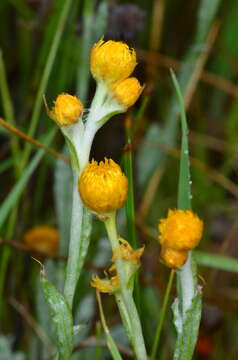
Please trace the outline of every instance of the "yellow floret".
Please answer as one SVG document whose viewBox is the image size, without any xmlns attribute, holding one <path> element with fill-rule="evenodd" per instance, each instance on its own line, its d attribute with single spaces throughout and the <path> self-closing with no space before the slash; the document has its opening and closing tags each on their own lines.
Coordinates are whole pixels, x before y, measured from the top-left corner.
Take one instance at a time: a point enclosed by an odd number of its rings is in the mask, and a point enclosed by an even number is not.
<svg viewBox="0 0 238 360">
<path fill-rule="evenodd" d="M 181 267 L 186 262 L 188 255 L 188 251 L 176 250 L 163 246 L 162 245 L 161 253 L 161 255 L 160 253 L 161 258 L 169 268 L 174 268 Z"/>
<path fill-rule="evenodd" d="M 35 226 L 26 232 L 23 239 L 27 246 L 33 250 L 34 250 L 47 253 L 56 253 L 58 248 L 59 242 L 59 233 L 57 229 L 53 227 L 49 226 Z"/>
<path fill-rule="evenodd" d="M 158 226 L 160 234 L 159 239 L 161 245 L 176 250 L 190 250 L 196 247 L 199 243 L 202 235 L 203 229 L 203 223 L 196 214 L 189 210 L 181 210 L 178 209 L 174 210 L 169 210 L 167 218 L 161 219 Z"/>
<path fill-rule="evenodd" d="M 125 79 L 130 76 L 134 69 L 136 65 L 136 54 L 134 49 L 130 49 L 127 44 L 120 41 L 114 41 L 110 40 L 106 42 L 102 39 L 94 45 L 91 50 L 90 61 L 91 72 L 96 79 L 101 79 L 109 83 Z"/>
<path fill-rule="evenodd" d="M 123 206 L 127 198 L 128 190 L 128 181 L 126 177 L 122 172 L 121 167 L 111 159 L 105 159 L 105 161 L 98 162 L 93 160 L 85 168 L 79 180 L 79 191 L 82 199 L 86 206 L 93 211 L 100 214 L 104 214 L 111 213 Z"/>
<path fill-rule="evenodd" d="M 121 258 L 128 261 L 136 264 L 140 264 L 140 259 L 143 254 L 144 250 L 144 248 L 145 247 L 134 250 L 126 240 L 122 238 L 119 238 L 120 246 L 115 249 L 113 253 L 112 261 L 114 262 L 115 261 L 119 258 Z"/>
<path fill-rule="evenodd" d="M 81 101 L 75 96 L 70 95 L 65 93 L 61 93 L 63 94 L 58 95 L 54 103 L 54 105 L 51 111 L 48 111 L 48 114 L 51 119 L 55 121 L 58 125 L 63 126 L 67 126 L 72 125 L 78 121 L 83 112 L 83 105 Z"/>
<path fill-rule="evenodd" d="M 98 290 L 103 293 L 109 293 L 109 294 L 113 293 L 118 290 L 119 286 L 119 280 L 117 275 L 112 277 L 109 279 L 101 279 L 96 275 L 95 274 L 92 278 L 91 283 L 90 283 L 92 287 L 94 287 Z"/>
<path fill-rule="evenodd" d="M 112 92 L 114 96 L 120 104 L 127 108 L 131 106 L 136 102 L 140 95 L 143 89 L 136 77 L 131 77 L 117 82 L 113 84 L 112 91 Z"/>
</svg>

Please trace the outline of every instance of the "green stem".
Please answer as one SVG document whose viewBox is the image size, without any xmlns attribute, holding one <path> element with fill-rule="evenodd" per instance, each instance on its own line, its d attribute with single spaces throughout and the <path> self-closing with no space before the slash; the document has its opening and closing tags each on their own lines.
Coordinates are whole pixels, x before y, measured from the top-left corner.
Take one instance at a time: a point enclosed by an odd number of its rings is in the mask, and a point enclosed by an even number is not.
<svg viewBox="0 0 238 360">
<path fill-rule="evenodd" d="M 135 222 L 135 208 L 134 193 L 133 170 L 133 162 L 131 144 L 130 129 L 127 133 L 127 150 L 124 155 L 125 173 L 128 179 L 128 198 L 126 204 L 126 213 L 127 223 L 128 239 L 133 248 L 137 248 L 137 238 Z M 139 314 L 141 313 L 140 291 L 138 278 L 138 274 L 137 272 L 135 279 L 134 291 L 135 301 Z"/>
<path fill-rule="evenodd" d="M 107 339 L 107 345 L 109 349 L 114 360 L 122 360 L 121 356 L 118 350 L 117 346 L 114 341 L 111 335 L 108 327 L 106 323 L 106 320 L 104 314 L 101 300 L 100 293 L 99 294 L 98 290 L 96 294 L 99 307 L 100 316 L 102 325 Z"/>
<path fill-rule="evenodd" d="M 73 199 L 71 220 L 70 239 L 68 258 L 67 266 L 66 271 L 66 277 L 64 289 L 64 293 L 67 300 L 72 309 L 74 295 L 77 283 L 80 275 L 76 270 L 78 268 L 78 264 L 80 256 L 81 238 L 82 240 L 81 233 L 83 213 L 83 205 L 79 195 L 78 188 L 78 178 L 79 174 L 75 172 L 74 176 L 73 191 Z"/>
<path fill-rule="evenodd" d="M 122 259 L 118 258 L 115 262 L 117 272 L 119 276 L 120 282 L 120 289 L 122 297 L 121 296 L 122 301 L 126 310 L 125 314 L 126 314 L 130 323 L 130 328 L 127 323 L 125 326 L 131 332 L 130 337 L 136 356 L 137 360 L 146 360 L 147 357 L 141 325 L 138 313 L 133 299 L 132 290 L 128 288 L 128 280 L 124 268 Z M 119 247 L 118 235 L 117 234 L 115 217 L 117 216 L 115 212 L 107 215 L 107 219 L 104 222 L 113 251 Z M 121 318 L 124 320 L 124 317 Z"/>
<path fill-rule="evenodd" d="M 151 356 L 151 360 L 154 360 L 156 356 L 158 346 L 161 332 L 165 317 L 168 304 L 169 297 L 171 290 L 175 273 L 175 271 L 173 270 L 171 270 L 165 294 L 163 301 L 162 307 L 157 326 L 156 333 L 153 344 L 152 349 Z"/>
<path fill-rule="evenodd" d="M 185 320 L 186 317 L 186 311 L 191 307 L 193 298 L 194 298 L 196 289 L 196 285 L 195 281 L 196 279 L 193 274 L 192 265 L 192 255 L 190 251 L 189 254 L 188 258 L 186 262 L 177 272 L 177 276 L 178 286 L 180 290 L 181 294 L 182 306 L 182 313 Z"/>
</svg>

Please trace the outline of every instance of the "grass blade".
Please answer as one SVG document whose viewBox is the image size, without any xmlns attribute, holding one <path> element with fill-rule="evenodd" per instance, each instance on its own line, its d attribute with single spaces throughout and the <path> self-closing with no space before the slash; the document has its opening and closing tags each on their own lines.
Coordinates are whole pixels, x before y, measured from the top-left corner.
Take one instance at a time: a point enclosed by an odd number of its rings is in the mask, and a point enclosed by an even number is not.
<svg viewBox="0 0 238 360">
<path fill-rule="evenodd" d="M 121 356 L 115 343 L 113 339 L 107 326 L 104 314 L 101 299 L 100 294 L 97 290 L 96 295 L 99 307 L 100 316 L 102 325 L 106 336 L 108 349 L 110 350 L 112 357 L 115 360 L 122 360 Z"/>
</svg>

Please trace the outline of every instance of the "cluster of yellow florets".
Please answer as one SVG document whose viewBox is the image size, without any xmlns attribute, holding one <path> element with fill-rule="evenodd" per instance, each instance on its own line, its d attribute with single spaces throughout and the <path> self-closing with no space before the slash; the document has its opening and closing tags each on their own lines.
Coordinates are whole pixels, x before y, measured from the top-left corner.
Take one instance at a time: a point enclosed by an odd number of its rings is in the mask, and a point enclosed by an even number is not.
<svg viewBox="0 0 238 360">
<path fill-rule="evenodd" d="M 136 54 L 134 49 L 130 49 L 124 42 L 118 41 L 105 41 L 102 39 L 92 47 L 90 58 L 91 71 L 95 79 L 100 81 L 104 81 L 108 86 L 113 95 L 121 105 L 127 108 L 133 105 L 137 100 L 143 89 L 139 82 L 136 78 L 131 78 L 129 77 L 133 71 L 136 65 Z"/>
<path fill-rule="evenodd" d="M 183 210 L 177 209 L 175 210 L 169 210 L 167 218 L 161 219 L 158 226 L 160 234 L 159 239 L 161 246 L 162 246 L 161 257 L 169 267 L 173 268 L 182 266 L 186 262 L 188 255 L 188 251 L 196 247 L 199 243 L 202 235 L 203 229 L 203 223 L 196 214 L 191 211 L 193 210 Z"/>
<path fill-rule="evenodd" d="M 63 94 L 58 95 L 55 101 L 54 100 L 54 105 L 52 109 L 48 112 L 49 117 L 57 123 L 58 125 L 63 126 L 67 126 L 75 124 L 79 119 L 83 112 L 83 105 L 81 101 L 75 96 L 65 93 L 61 93 Z"/>
<path fill-rule="evenodd" d="M 83 171 L 79 181 L 79 190 L 82 200 L 89 209 L 99 214 L 104 214 L 111 213 L 123 206 L 127 198 L 128 190 L 128 181 L 126 177 L 123 173 L 119 165 L 115 163 L 112 159 L 106 159 L 103 161 L 98 162 L 93 160 L 89 163 Z"/>
</svg>

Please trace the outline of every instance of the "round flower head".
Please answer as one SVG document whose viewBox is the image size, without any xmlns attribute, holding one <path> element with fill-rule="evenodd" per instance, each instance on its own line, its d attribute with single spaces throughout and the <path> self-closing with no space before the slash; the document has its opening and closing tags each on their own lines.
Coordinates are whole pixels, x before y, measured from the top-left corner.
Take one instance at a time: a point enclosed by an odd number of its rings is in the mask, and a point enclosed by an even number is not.
<svg viewBox="0 0 238 360">
<path fill-rule="evenodd" d="M 34 250 L 47 253 L 56 253 L 59 243 L 59 233 L 57 229 L 53 227 L 49 226 L 36 226 L 28 230 L 24 235 L 24 241 L 28 247 Z"/>
<path fill-rule="evenodd" d="M 65 93 L 61 93 L 63 94 L 58 95 L 55 101 L 54 100 L 54 105 L 51 111 L 48 111 L 48 114 L 51 119 L 55 121 L 58 125 L 63 126 L 67 126 L 72 125 L 77 122 L 78 122 L 79 118 L 82 114 L 83 110 L 83 105 L 80 100 L 76 97 Z"/>
<path fill-rule="evenodd" d="M 94 45 L 91 50 L 90 59 L 90 64 L 92 75 L 97 79 L 101 79 L 107 82 L 111 83 L 116 81 L 125 79 L 130 76 L 134 69 L 136 65 L 136 54 L 134 49 L 130 49 L 127 44 L 120 41 L 114 41 L 110 40 L 106 42 L 102 39 Z"/>
<path fill-rule="evenodd" d="M 104 214 L 113 212 L 123 206 L 127 198 L 128 190 L 128 181 L 126 177 L 122 172 L 121 167 L 111 159 L 105 159 L 105 161 L 98 162 L 93 160 L 85 167 L 79 180 L 79 191 L 82 199 L 86 206 L 93 211 L 100 214 Z"/>
<path fill-rule="evenodd" d="M 136 102 L 140 95 L 143 89 L 136 77 L 131 77 L 117 82 L 113 85 L 112 90 L 114 96 L 120 104 L 127 108 L 131 106 Z"/>
<path fill-rule="evenodd" d="M 161 255 L 161 258 L 169 268 L 174 268 L 181 267 L 186 261 L 188 256 L 188 252 L 186 251 L 181 251 L 172 249 L 165 246 L 162 246 L 161 252 L 160 257 Z"/>
<path fill-rule="evenodd" d="M 161 219 L 158 226 L 160 233 L 159 240 L 162 246 L 166 246 L 175 250 L 190 250 L 196 247 L 199 243 L 202 235 L 203 229 L 203 223 L 196 214 L 189 210 L 183 210 L 177 209 L 175 210 L 169 210 L 167 218 Z"/>
</svg>

